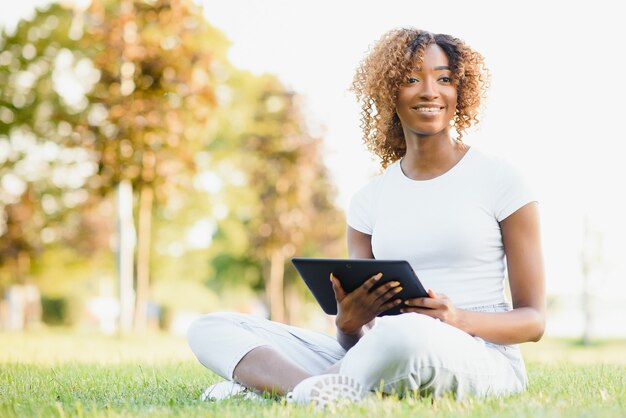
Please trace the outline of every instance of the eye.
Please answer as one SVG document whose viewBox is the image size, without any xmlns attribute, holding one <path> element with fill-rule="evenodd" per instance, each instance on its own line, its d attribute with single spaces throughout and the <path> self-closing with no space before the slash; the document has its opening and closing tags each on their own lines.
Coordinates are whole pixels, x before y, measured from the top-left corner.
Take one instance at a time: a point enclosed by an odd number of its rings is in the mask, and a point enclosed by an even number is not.
<svg viewBox="0 0 626 418">
<path fill-rule="evenodd" d="M 406 83 L 409 84 L 414 84 L 418 82 L 419 80 L 417 78 L 413 77 L 408 77 Z"/>
<path fill-rule="evenodd" d="M 444 76 L 439 78 L 440 81 L 446 84 L 450 84 L 452 81 L 451 77 L 447 76 Z"/>
</svg>

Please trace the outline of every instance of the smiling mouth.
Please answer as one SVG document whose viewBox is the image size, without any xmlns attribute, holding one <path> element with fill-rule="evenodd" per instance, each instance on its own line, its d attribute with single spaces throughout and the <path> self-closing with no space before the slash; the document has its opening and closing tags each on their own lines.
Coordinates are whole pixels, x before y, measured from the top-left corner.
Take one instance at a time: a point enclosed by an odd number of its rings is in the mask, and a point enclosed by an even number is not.
<svg viewBox="0 0 626 418">
<path fill-rule="evenodd" d="M 411 109 L 421 113 L 436 113 L 441 111 L 445 108 L 441 107 L 415 107 Z"/>
</svg>

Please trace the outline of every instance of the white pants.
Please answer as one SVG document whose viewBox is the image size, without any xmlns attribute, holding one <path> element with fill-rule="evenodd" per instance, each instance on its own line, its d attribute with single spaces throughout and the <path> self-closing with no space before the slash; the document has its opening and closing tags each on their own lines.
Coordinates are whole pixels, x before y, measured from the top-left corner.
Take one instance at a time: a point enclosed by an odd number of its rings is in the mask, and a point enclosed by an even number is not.
<svg viewBox="0 0 626 418">
<path fill-rule="evenodd" d="M 335 339 L 327 335 L 251 316 L 234 313 L 213 313 L 197 319 L 188 330 L 188 338 L 191 349 L 204 366 L 226 379 L 232 380 L 235 367 L 245 355 L 256 347 L 270 346 L 311 374 L 321 374 L 341 359 L 340 373 L 357 379 L 366 389 L 401 394 L 412 391 L 439 396 L 445 393 L 452 393 L 458 398 L 468 395 L 484 396 L 509 394 L 523 390 L 528 383 L 523 362 L 518 347 L 492 344 L 430 317 L 413 313 L 377 318 L 375 326 L 364 335 L 347 353 Z M 505 310 L 499 305 L 477 309 L 496 311 Z"/>
</svg>

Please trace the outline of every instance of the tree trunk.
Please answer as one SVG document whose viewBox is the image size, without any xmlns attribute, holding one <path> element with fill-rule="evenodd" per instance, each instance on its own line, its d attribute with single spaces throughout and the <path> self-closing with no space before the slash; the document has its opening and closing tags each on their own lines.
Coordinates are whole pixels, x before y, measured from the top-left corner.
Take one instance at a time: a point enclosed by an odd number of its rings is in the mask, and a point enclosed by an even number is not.
<svg viewBox="0 0 626 418">
<path fill-rule="evenodd" d="M 591 345 L 594 316 L 594 289 L 598 288 L 598 282 L 594 279 L 600 272 L 603 262 L 603 238 L 600 232 L 592 228 L 590 218 L 586 216 L 584 221 L 583 246 L 581 257 L 581 270 L 583 281 L 582 297 L 583 325 L 581 340 L 582 345 Z"/>
<path fill-rule="evenodd" d="M 134 273 L 134 251 L 136 239 L 133 215 L 133 198 L 132 185 L 128 180 L 123 180 L 117 186 L 118 246 L 117 250 L 120 306 L 119 329 L 120 333 L 127 333 L 131 330 L 133 317 L 134 305 L 134 293 L 133 289 Z"/>
<path fill-rule="evenodd" d="M 147 327 L 147 318 L 150 287 L 150 280 L 149 275 L 151 239 L 152 209 L 154 197 L 154 191 L 152 187 L 148 185 L 141 186 L 140 196 L 138 222 L 137 274 L 135 317 L 135 331 L 145 331 Z"/>
<path fill-rule="evenodd" d="M 301 326 L 306 325 L 302 323 L 303 313 L 302 309 L 303 305 L 303 300 L 301 292 L 293 286 L 287 286 L 285 300 L 285 308 L 286 312 L 285 317 L 286 322 L 292 325 Z"/>
<path fill-rule="evenodd" d="M 15 273 L 16 283 L 21 285 L 25 284 L 28 278 L 30 273 L 31 263 L 31 257 L 27 250 L 20 250 L 17 255 L 14 266 L 15 266 Z"/>
<path fill-rule="evenodd" d="M 273 321 L 285 322 L 284 291 L 284 269 L 285 257 L 281 248 L 273 251 L 271 258 L 269 284 L 268 288 L 270 307 L 270 316 Z"/>
<path fill-rule="evenodd" d="M 592 313 L 592 307 L 591 298 L 589 270 L 586 265 L 583 268 L 583 287 L 582 300 L 583 322 L 583 329 L 581 339 L 581 344 L 586 346 L 591 344 Z"/>
</svg>

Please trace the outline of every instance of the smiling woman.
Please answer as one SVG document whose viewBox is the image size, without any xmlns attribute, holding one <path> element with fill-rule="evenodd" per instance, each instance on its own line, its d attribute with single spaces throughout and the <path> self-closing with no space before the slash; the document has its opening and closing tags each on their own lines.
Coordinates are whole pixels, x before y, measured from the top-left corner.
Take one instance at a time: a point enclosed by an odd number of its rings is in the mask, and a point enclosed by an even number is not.
<svg viewBox="0 0 626 418">
<path fill-rule="evenodd" d="M 457 134 L 457 141 L 461 140 L 465 130 L 478 121 L 477 116 L 481 100 L 485 95 L 489 77 L 481 55 L 456 38 L 443 34 L 432 34 L 424 31 L 417 34 L 407 28 L 387 33 L 361 64 L 354 79 L 353 90 L 361 104 L 364 140 L 369 149 L 380 158 L 383 167 L 403 156 L 406 152 L 405 131 L 411 115 L 420 115 L 431 123 L 438 122 L 439 131 L 453 127 Z"/>
<path fill-rule="evenodd" d="M 414 392 L 439 396 L 450 392 L 457 397 L 503 395 L 521 391 L 528 385 L 524 363 L 516 344 L 541 339 L 544 327 L 544 278 L 536 201 L 519 174 L 507 164 L 462 143 L 459 135 L 475 122 L 487 78 L 481 56 L 456 38 L 415 29 L 400 29 L 386 33 L 361 63 L 352 85 L 361 104 L 365 143 L 381 160 L 384 172 L 354 194 L 347 216 L 349 258 L 370 258 L 408 261 L 428 291 L 428 297 L 401 299 L 401 283 L 392 280 L 376 286 L 382 274 L 377 274 L 349 293 L 344 290 L 340 277 L 330 276 L 337 303 L 337 339 L 268 320 L 232 313 L 213 313 L 199 319 L 188 330 L 190 346 L 203 365 L 230 381 L 215 385 L 206 391 L 202 399 L 219 399 L 253 390 L 289 393 L 288 398 L 297 403 L 316 402 L 319 406 L 342 398 L 357 401 L 367 392 L 376 390 L 403 395 Z M 513 306 L 503 296 L 507 267 Z M 392 307 L 400 308 L 398 315 L 378 316 Z M 450 136 L 453 127 L 458 137 Z"/>
</svg>

